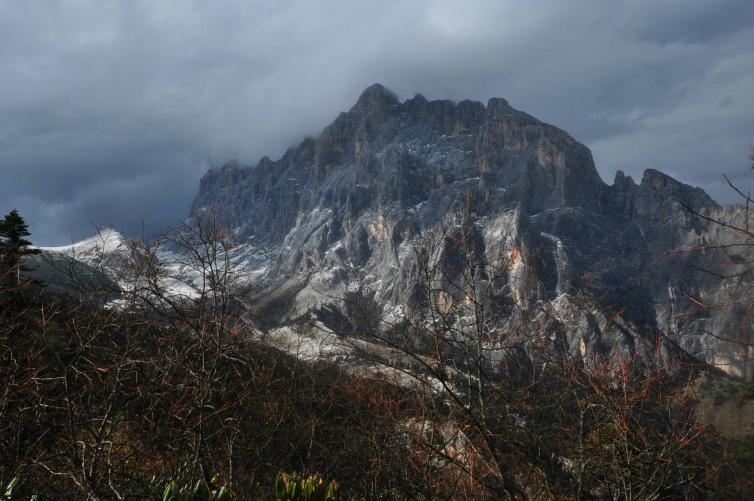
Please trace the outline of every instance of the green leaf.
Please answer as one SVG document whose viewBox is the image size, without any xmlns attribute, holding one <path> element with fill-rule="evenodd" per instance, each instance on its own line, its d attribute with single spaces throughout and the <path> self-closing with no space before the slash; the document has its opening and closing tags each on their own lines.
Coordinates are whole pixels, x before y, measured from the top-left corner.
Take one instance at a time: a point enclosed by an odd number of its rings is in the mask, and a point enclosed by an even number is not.
<svg viewBox="0 0 754 501">
<path fill-rule="evenodd" d="M 5 491 L 4 497 L 7 499 L 11 499 L 13 495 L 13 492 L 15 488 L 18 484 L 19 482 L 18 477 L 14 477 L 8 484 Z"/>
<path fill-rule="evenodd" d="M 171 499 L 172 495 L 172 489 L 173 485 L 172 483 L 168 483 L 165 487 L 162 498 L 163 501 L 168 501 Z"/>
<path fill-rule="evenodd" d="M 276 481 L 275 487 L 276 499 L 279 501 L 283 501 L 285 498 L 286 487 L 285 482 L 283 478 L 283 474 L 280 474 Z"/>
<path fill-rule="evenodd" d="M 229 501 L 231 500 L 231 496 L 228 490 L 224 485 L 219 491 L 215 498 L 216 500 L 217 501 Z"/>
<path fill-rule="evenodd" d="M 193 496 L 195 501 L 209 501 L 210 493 L 209 488 L 204 480 L 199 480 L 195 486 Z"/>
</svg>

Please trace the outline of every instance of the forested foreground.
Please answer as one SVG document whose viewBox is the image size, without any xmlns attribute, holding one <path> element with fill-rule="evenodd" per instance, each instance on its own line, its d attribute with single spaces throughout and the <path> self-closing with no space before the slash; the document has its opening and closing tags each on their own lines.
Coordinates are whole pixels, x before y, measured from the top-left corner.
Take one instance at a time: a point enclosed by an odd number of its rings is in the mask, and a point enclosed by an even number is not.
<svg viewBox="0 0 754 501">
<path fill-rule="evenodd" d="M 323 363 L 307 363 L 257 342 L 256 320 L 247 315 L 248 290 L 233 281 L 222 258 L 223 235 L 213 230 L 175 239 L 195 251 L 193 263 L 207 276 L 207 286 L 198 298 L 175 298 L 160 281 L 160 262 L 149 245 L 136 247 L 123 264 L 131 273 L 131 286 L 123 291 L 88 285 L 78 294 L 52 294 L 44 283 L 23 276 L 21 251 L 4 260 L 0 309 L 0 483 L 12 499 L 178 499 L 462 499 L 716 499 L 746 497 L 754 492 L 754 444 L 745 438 L 727 439 L 699 413 L 699 373 L 710 370 L 681 360 L 672 366 L 627 360 L 617 363 L 596 359 L 584 363 L 536 346 L 512 343 L 494 374 L 471 353 L 453 365 L 442 361 L 449 350 L 430 348 L 452 341 L 439 320 L 427 331 L 413 326 L 376 338 L 386 343 L 410 335 L 422 341 L 401 346 L 418 368 L 405 374 L 408 384 Z M 320 475 L 324 482 L 303 492 L 291 487 L 295 476 Z M 738 392 L 742 403 L 753 396 Z M 449 314 L 441 308 L 428 313 Z"/>
</svg>

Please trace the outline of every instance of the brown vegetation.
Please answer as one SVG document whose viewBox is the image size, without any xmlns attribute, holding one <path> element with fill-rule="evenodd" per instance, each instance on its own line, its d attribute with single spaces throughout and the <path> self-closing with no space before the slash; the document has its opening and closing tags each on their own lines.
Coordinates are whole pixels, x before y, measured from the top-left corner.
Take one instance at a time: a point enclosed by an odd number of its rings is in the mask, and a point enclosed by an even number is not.
<svg viewBox="0 0 754 501">
<path fill-rule="evenodd" d="M 215 474 L 240 499 L 270 498 L 279 471 L 319 474 L 339 481 L 345 499 L 617 499 L 704 498 L 714 495 L 743 495 L 747 490 L 745 465 L 730 460 L 715 428 L 700 422 L 690 390 L 691 371 L 668 372 L 668 366 L 630 360 L 617 364 L 603 360 L 575 361 L 559 352 L 523 314 L 515 333 L 497 330 L 492 317 L 513 312 L 491 308 L 499 294 L 497 278 L 510 273 L 517 256 L 510 252 L 491 262 L 479 258 L 463 233 L 440 236 L 452 240 L 439 268 L 417 247 L 417 270 L 423 278 L 422 305 L 406 323 L 387 332 L 364 320 L 364 335 L 402 351 L 414 366 L 405 372 L 422 384 L 403 387 L 350 374 L 330 365 L 304 363 L 255 342 L 254 324 L 246 315 L 246 291 L 228 263 L 229 235 L 210 218 L 166 236 L 165 244 L 179 247 L 206 280 L 197 297 L 182 297 L 166 290 L 154 243 L 134 242 L 121 265 L 129 285 L 116 306 L 102 307 L 102 290 L 84 299 L 51 296 L 37 283 L 6 285 L 0 295 L 0 486 L 20 478 L 18 492 L 54 499 L 124 499 L 160 497 L 168 480 L 189 486 L 202 479 L 212 485 Z"/>
</svg>

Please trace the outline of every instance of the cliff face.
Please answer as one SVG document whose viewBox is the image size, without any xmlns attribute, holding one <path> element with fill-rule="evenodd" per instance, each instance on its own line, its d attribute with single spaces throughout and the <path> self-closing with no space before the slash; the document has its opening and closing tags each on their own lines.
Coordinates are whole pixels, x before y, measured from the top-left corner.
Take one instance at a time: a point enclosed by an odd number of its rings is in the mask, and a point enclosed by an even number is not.
<svg viewBox="0 0 754 501">
<path fill-rule="evenodd" d="M 202 180 L 192 211 L 211 206 L 224 209 L 233 225 L 242 228 L 243 235 L 272 244 L 279 244 L 296 224 L 297 216 L 318 209 L 333 209 L 347 231 L 364 211 L 390 206 L 407 210 L 423 202 L 458 202 L 456 194 L 473 191 L 477 199 L 475 207 L 482 214 L 518 205 L 528 214 L 569 205 L 599 210 L 605 186 L 596 172 L 589 150 L 564 132 L 511 108 L 503 99 L 491 99 L 486 107 L 478 102 L 427 101 L 421 95 L 400 104 L 394 95 L 379 84 L 367 88 L 350 111 L 339 115 L 322 133 L 318 140 L 308 139 L 276 161 L 263 158 L 257 166 L 246 168 L 231 164 L 208 173 Z M 439 220 L 448 210 L 423 211 Z"/>
<path fill-rule="evenodd" d="M 500 270 L 499 276 L 474 278 L 494 292 L 486 299 L 500 329 L 518 328 L 526 320 L 546 332 L 562 349 L 585 358 L 596 351 L 612 357 L 653 356 L 659 345 L 661 358 L 687 352 L 738 376 L 753 377 L 746 346 L 719 339 L 754 340 L 751 318 L 744 304 L 715 308 L 751 291 L 752 276 L 743 273 L 748 257 L 741 246 L 689 254 L 672 251 L 720 242 L 735 242 L 737 234 L 693 215 L 689 210 L 742 223 L 743 210 L 719 206 L 703 192 L 649 169 L 639 184 L 619 172 L 612 186 L 604 183 L 598 175 L 589 150 L 565 132 L 510 107 L 504 99 L 492 99 L 485 105 L 478 102 L 427 101 L 420 95 L 401 103 L 392 92 L 377 84 L 366 89 L 351 110 L 340 114 L 318 139 L 308 138 L 274 162 L 265 157 L 253 168 L 230 164 L 205 174 L 191 210 L 195 218 L 207 211 L 217 212 L 250 246 L 269 249 L 275 256 L 268 271 L 269 294 L 277 306 L 266 313 L 283 323 L 314 314 L 322 318 L 347 311 L 353 294 L 367 294 L 385 325 L 417 308 L 419 276 L 417 249 L 420 242 L 427 261 L 445 281 L 458 280 L 451 271 L 474 259 Z"/>
</svg>

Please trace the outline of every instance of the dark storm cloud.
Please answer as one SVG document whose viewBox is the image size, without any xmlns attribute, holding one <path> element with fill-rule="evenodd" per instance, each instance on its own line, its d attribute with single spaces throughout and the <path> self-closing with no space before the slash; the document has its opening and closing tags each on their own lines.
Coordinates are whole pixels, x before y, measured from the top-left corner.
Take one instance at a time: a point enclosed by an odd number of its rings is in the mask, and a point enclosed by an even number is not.
<svg viewBox="0 0 754 501">
<path fill-rule="evenodd" d="M 316 134 L 340 111 L 348 108 L 365 86 L 378 80 L 405 98 L 419 92 L 430 98 L 507 98 L 512 105 L 567 130 L 593 150 L 599 171 L 609 183 L 618 168 L 638 178 L 646 167 L 660 168 L 688 183 L 702 186 L 720 200 L 731 200 L 720 176 L 726 172 L 751 185 L 745 158 L 754 133 L 754 11 L 749 0 L 605 2 L 601 0 L 551 1 L 269 1 L 265 2 L 75 1 L 0 2 L 0 211 L 16 206 L 28 217 L 37 242 L 52 244 L 88 236 L 94 225 L 113 225 L 130 235 L 137 234 L 145 212 L 153 228 L 184 219 L 200 176 L 211 165 L 234 157 L 251 163 L 263 155 L 276 156 L 308 134 Z"/>
</svg>

